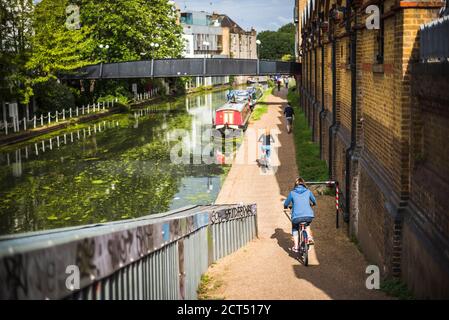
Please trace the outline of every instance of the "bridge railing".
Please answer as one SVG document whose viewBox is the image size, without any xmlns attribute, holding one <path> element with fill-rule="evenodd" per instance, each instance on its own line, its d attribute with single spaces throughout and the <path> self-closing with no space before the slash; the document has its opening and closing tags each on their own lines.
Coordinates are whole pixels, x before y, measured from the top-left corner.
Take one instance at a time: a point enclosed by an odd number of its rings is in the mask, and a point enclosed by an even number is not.
<svg viewBox="0 0 449 320">
<path fill-rule="evenodd" d="M 445 16 L 426 24 L 420 26 L 420 56 L 421 62 L 449 62 L 449 16 Z"/>
<path fill-rule="evenodd" d="M 59 229 L 0 238 L 0 299 L 81 299 L 85 300 L 108 299 L 196 299 L 198 286 L 202 275 L 210 264 L 243 246 L 257 235 L 257 211 L 256 204 L 250 205 L 228 205 L 194 206 L 166 213 L 120 222 L 115 222 L 90 226 Z"/>
<path fill-rule="evenodd" d="M 71 74 L 59 75 L 64 79 L 105 79 L 138 78 L 173 77 L 196 76 L 218 76 L 235 75 L 258 76 L 280 74 L 299 74 L 301 71 L 300 64 L 293 62 L 274 61 L 249 59 L 203 58 L 193 58 L 189 59 L 166 59 L 124 62 L 103 64 L 88 66 L 82 68 Z"/>
</svg>

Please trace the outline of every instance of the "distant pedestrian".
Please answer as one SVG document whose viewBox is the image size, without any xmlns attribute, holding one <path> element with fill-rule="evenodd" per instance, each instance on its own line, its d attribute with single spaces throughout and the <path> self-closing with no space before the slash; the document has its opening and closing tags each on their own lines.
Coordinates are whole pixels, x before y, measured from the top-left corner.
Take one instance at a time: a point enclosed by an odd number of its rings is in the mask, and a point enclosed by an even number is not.
<svg viewBox="0 0 449 320">
<path fill-rule="evenodd" d="M 287 102 L 287 104 L 284 110 L 284 115 L 286 119 L 287 131 L 290 134 L 292 130 L 293 121 L 295 113 L 294 114 L 294 110 Z"/>
<path fill-rule="evenodd" d="M 289 85 L 289 80 L 287 76 L 285 79 L 285 86 L 287 90 Z"/>
<path fill-rule="evenodd" d="M 281 79 L 278 79 L 277 86 L 278 84 L 278 92 L 280 92 L 281 88 Z"/>
</svg>

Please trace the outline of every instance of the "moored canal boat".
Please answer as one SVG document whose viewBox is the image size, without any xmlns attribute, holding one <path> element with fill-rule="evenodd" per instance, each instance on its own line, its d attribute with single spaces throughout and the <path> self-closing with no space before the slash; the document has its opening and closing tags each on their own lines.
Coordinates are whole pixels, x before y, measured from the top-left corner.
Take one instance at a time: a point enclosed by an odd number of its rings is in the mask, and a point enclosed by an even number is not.
<svg viewBox="0 0 449 320">
<path fill-rule="evenodd" d="M 222 131 L 227 129 L 238 130 L 245 130 L 248 124 L 251 114 L 250 101 L 246 100 L 247 101 L 235 102 L 228 102 L 221 107 L 216 110 L 215 117 L 214 125 L 215 129 Z"/>
</svg>

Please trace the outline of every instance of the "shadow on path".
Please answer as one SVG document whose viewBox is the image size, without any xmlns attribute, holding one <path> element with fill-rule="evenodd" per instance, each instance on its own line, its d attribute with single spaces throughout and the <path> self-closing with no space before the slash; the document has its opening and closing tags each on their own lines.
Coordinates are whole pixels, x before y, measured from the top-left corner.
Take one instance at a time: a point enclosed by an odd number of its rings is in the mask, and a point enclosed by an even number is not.
<svg viewBox="0 0 449 320">
<path fill-rule="evenodd" d="M 276 239 L 279 246 L 280 247 L 291 257 L 295 259 L 297 258 L 297 254 L 292 251 L 291 248 L 292 248 L 294 243 L 293 244 L 292 238 L 290 233 L 286 233 L 283 229 L 279 228 L 276 228 L 274 232 L 271 236 L 271 239 Z"/>
</svg>

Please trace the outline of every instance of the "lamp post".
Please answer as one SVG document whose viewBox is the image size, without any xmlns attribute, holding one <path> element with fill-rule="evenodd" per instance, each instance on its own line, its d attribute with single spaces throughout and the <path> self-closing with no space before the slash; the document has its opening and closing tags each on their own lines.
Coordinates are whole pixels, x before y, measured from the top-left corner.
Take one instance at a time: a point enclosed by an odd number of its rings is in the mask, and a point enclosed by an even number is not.
<svg viewBox="0 0 449 320">
<path fill-rule="evenodd" d="M 261 44 L 261 42 L 258 38 L 256 41 L 257 49 L 256 47 L 257 54 L 257 58 L 259 61 L 259 48 Z"/>
<path fill-rule="evenodd" d="M 207 41 L 205 41 L 204 40 L 203 45 L 206 49 L 205 50 L 205 58 L 208 58 L 208 49 L 210 45 L 211 44 Z"/>
<path fill-rule="evenodd" d="M 259 58 L 259 50 L 260 52 L 259 48 L 261 44 L 261 42 L 258 38 L 256 41 L 256 51 L 258 63 L 257 70 L 257 81 L 259 82 L 260 79 L 259 74 L 260 63 Z"/>
<path fill-rule="evenodd" d="M 108 57 L 107 50 L 109 49 L 109 45 L 105 44 L 107 45 L 100 44 L 99 47 L 100 48 L 102 53 L 101 54 L 101 59 L 103 62 L 103 52 L 106 52 L 106 62 L 108 62 Z"/>
<path fill-rule="evenodd" d="M 153 50 L 159 48 L 160 44 L 159 46 L 159 43 L 155 43 L 151 42 L 150 45 L 150 46 L 152 50 L 152 56 L 151 58 L 154 59 L 154 52 Z"/>
<path fill-rule="evenodd" d="M 208 49 L 210 45 L 211 44 L 207 41 L 205 41 L 204 40 L 203 45 L 206 49 L 205 50 L 205 58 L 208 58 Z M 203 85 L 205 86 L 206 84 L 206 77 L 204 77 Z"/>
</svg>

